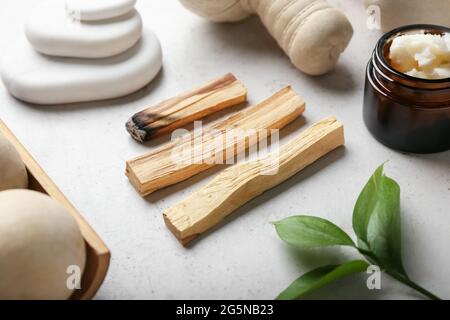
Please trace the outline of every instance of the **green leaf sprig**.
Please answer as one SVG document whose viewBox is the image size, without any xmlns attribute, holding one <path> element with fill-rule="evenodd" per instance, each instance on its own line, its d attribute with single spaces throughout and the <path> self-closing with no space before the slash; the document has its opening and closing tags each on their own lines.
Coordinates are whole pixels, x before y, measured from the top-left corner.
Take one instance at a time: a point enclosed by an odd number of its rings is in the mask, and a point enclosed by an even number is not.
<svg viewBox="0 0 450 320">
<path fill-rule="evenodd" d="M 403 266 L 401 250 L 400 187 L 395 181 L 384 174 L 384 165 L 381 165 L 370 178 L 358 198 L 353 213 L 353 228 L 357 237 L 357 244 L 339 227 L 327 220 L 316 217 L 303 215 L 291 217 L 275 223 L 276 230 L 281 239 L 293 246 L 305 248 L 335 246 L 347 246 L 355 248 L 366 259 L 346 262 L 340 265 L 329 265 L 320 267 L 301 276 L 279 295 L 276 299 L 287 300 L 301 299 L 305 295 L 338 279 L 357 273 L 365 272 L 370 265 L 377 265 L 380 269 L 393 278 L 410 287 L 431 299 L 439 299 L 437 296 L 410 280 Z"/>
</svg>

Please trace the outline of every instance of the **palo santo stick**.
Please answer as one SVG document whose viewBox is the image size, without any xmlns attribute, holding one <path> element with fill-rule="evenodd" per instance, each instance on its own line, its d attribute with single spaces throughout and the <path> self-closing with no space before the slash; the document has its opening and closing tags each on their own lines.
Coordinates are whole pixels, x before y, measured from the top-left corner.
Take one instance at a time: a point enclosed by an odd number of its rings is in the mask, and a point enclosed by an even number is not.
<svg viewBox="0 0 450 320">
<path fill-rule="evenodd" d="M 317 123 L 305 131 L 292 141 L 280 148 L 279 153 L 274 153 L 265 158 L 232 166 L 226 169 L 205 186 L 180 203 L 171 208 L 164 213 L 164 219 L 167 226 L 184 246 L 198 236 L 214 226 L 235 210 L 247 202 L 291 177 L 326 154 L 344 144 L 344 133 L 343 126 L 333 116 Z"/>
<path fill-rule="evenodd" d="M 203 135 L 200 146 L 200 154 L 192 152 L 174 162 L 173 155 L 177 150 L 185 150 L 199 142 L 195 131 L 167 144 L 162 146 L 151 152 L 131 160 L 127 161 L 126 174 L 133 185 L 143 197 L 157 190 L 187 179 L 218 164 L 219 163 L 210 161 L 215 155 L 210 154 L 212 150 L 216 150 L 215 154 L 220 154 L 223 160 L 233 158 L 238 152 L 238 146 L 241 141 L 236 140 L 230 142 L 225 138 L 229 129 L 242 130 L 281 129 L 302 114 L 305 108 L 305 102 L 288 86 L 261 103 L 239 112 L 225 120 L 203 130 Z M 256 143 L 257 139 L 249 139 L 245 140 L 245 147 L 243 151 Z M 217 147 L 217 140 L 228 142 Z"/>
<path fill-rule="evenodd" d="M 169 133 L 178 128 L 226 108 L 245 102 L 247 98 L 247 90 L 240 81 L 235 78 L 235 76 L 229 73 L 202 86 L 160 103 L 135 114 L 126 124 L 126 128 L 133 138 L 141 142 L 147 141 L 153 138 Z"/>
</svg>

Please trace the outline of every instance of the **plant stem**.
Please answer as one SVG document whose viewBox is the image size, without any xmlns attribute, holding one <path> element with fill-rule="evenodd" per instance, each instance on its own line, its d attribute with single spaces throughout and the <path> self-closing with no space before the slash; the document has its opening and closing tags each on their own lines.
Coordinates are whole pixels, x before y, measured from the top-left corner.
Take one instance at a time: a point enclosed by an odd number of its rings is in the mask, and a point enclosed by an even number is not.
<svg viewBox="0 0 450 320">
<path fill-rule="evenodd" d="M 412 281 L 408 278 L 403 275 L 394 272 L 390 272 L 386 271 L 386 273 L 395 279 L 402 283 L 419 292 L 432 300 L 441 300 L 441 299 L 432 293 Z"/>
<path fill-rule="evenodd" d="M 376 261 L 376 257 L 373 254 L 373 253 L 367 250 L 357 247 L 355 247 L 358 251 L 360 253 L 363 255 L 364 255 L 371 258 L 372 260 Z"/>
<path fill-rule="evenodd" d="M 358 251 L 361 254 L 372 264 L 376 265 L 380 265 L 377 261 L 377 259 L 375 255 L 371 252 L 367 250 L 357 247 L 355 247 Z"/>
<path fill-rule="evenodd" d="M 385 270 L 386 273 L 398 281 L 411 288 L 417 291 L 432 300 L 441 300 L 440 298 L 435 295 L 419 285 L 410 280 L 407 276 L 394 272 Z M 357 247 L 356 248 L 361 254 L 365 255 L 369 259 L 371 263 L 375 262 L 375 264 L 377 260 L 373 253 L 367 250 Z"/>
</svg>

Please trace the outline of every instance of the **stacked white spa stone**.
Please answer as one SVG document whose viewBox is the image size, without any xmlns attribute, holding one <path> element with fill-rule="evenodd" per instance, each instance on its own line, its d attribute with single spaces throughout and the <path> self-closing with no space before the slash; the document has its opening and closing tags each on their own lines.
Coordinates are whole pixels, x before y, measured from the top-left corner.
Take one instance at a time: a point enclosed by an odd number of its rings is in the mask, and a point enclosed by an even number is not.
<svg viewBox="0 0 450 320">
<path fill-rule="evenodd" d="M 40 104 L 57 104 L 92 101 L 114 98 L 126 95 L 138 90 L 146 85 L 156 76 L 162 65 L 162 53 L 159 41 L 151 30 L 144 29 L 141 17 L 135 8 L 136 0 L 55 0 L 46 2 L 34 10 L 26 23 L 24 40 L 11 46 L 10 51 L 2 58 L 1 75 L 4 83 L 9 92 L 17 98 L 28 102 Z"/>
</svg>

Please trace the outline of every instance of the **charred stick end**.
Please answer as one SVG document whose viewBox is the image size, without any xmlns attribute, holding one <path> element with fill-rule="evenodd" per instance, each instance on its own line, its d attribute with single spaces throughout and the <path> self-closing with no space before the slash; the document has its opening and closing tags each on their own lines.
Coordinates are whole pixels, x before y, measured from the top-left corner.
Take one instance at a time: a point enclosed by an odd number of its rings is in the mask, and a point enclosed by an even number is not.
<svg viewBox="0 0 450 320">
<path fill-rule="evenodd" d="M 156 132 L 158 128 L 153 128 L 148 125 L 162 118 L 159 116 L 148 112 L 151 108 L 145 110 L 137 113 L 128 120 L 126 124 L 126 129 L 134 139 L 140 142 L 144 142 L 149 140 L 154 137 Z"/>
<path fill-rule="evenodd" d="M 133 117 L 129 119 L 126 124 L 126 128 L 130 135 L 136 140 L 140 142 L 144 142 L 149 140 L 149 137 L 146 131 L 142 129 L 134 122 Z"/>
</svg>

